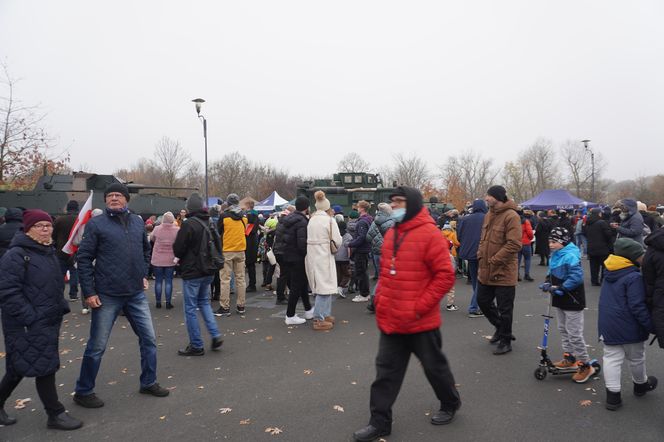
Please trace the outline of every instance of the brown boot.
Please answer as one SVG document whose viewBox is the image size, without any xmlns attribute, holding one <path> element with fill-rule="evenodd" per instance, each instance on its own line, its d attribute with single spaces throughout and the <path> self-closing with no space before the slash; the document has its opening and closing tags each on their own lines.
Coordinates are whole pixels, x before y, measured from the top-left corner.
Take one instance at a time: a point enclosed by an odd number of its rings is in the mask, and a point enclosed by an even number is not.
<svg viewBox="0 0 664 442">
<path fill-rule="evenodd" d="M 334 326 L 335 322 L 335 317 L 333 316 L 328 316 L 324 318 L 325 323 L 326 322 L 329 322 L 333 324 Z"/>
<path fill-rule="evenodd" d="M 322 331 L 326 330 L 329 330 L 333 328 L 333 324 L 330 322 L 317 320 L 313 320 L 313 329 L 316 330 Z"/>
</svg>

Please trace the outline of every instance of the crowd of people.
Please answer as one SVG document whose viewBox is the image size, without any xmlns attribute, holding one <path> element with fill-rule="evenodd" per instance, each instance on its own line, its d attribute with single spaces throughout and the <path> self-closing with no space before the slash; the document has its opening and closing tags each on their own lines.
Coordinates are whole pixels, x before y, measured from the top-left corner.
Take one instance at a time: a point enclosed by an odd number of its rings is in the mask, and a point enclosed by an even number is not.
<svg viewBox="0 0 664 442">
<path fill-rule="evenodd" d="M 116 318 L 124 314 L 138 338 L 141 362 L 140 393 L 164 398 L 170 392 L 157 383 L 157 347 L 149 303 L 156 308 L 178 308 L 173 301 L 173 281 L 176 274 L 182 279 L 184 316 L 189 340 L 177 353 L 182 356 L 204 356 L 206 348 L 198 320 L 199 313 L 210 337 L 209 350 L 220 350 L 224 341 L 215 317 L 231 316 L 231 304 L 238 315 L 247 315 L 246 292 L 257 292 L 257 266 L 262 267 L 262 289 L 275 296 L 275 304 L 286 306 L 285 325 L 292 326 L 311 322 L 313 331 L 333 330 L 332 298 L 350 295 L 375 315 L 380 334 L 375 379 L 371 387 L 369 424 L 352 435 L 361 442 L 391 434 L 393 407 L 412 352 L 418 357 L 441 406 L 431 417 L 432 425 L 450 424 L 462 403 L 442 347 L 440 302 L 446 296 L 446 311 L 457 311 L 453 285 L 464 276 L 473 289 L 467 312 L 469 318 L 486 318 L 496 330 L 490 340 L 495 356 L 512 352 L 514 303 L 518 282 L 532 283 L 531 257 L 538 254 L 547 276 L 538 287 L 551 295 L 562 343 L 562 358 L 554 366 L 574 369 L 573 381 L 584 384 L 594 373 L 584 339 L 585 292 L 582 259 L 589 260 L 591 285 L 601 286 L 599 305 L 599 336 L 604 345 L 604 368 L 608 410 L 622 406 L 620 376 L 623 360 L 628 359 L 636 397 L 656 389 L 658 379 L 645 373 L 645 341 L 654 333 L 664 349 L 664 222 L 660 212 L 628 198 L 610 207 L 571 212 L 554 210 L 534 212 L 516 205 L 502 186 L 491 186 L 484 197 L 468 203 L 464 208 L 441 213 L 425 206 L 420 190 L 398 186 L 386 201 L 375 206 L 359 200 L 346 215 L 340 206 L 332 206 L 324 192 L 316 191 L 313 202 L 301 195 L 292 204 L 271 213 L 258 213 L 250 202 L 243 208 L 236 193 L 211 207 L 195 192 L 176 215 L 170 212 L 144 219 L 128 210 L 129 192 L 125 185 L 114 182 L 104 192 L 105 208 L 95 210 L 85 225 L 78 228 L 78 202 L 68 202 L 65 215 L 55 218 L 40 210 L 11 208 L 0 212 L 0 298 L 7 367 L 0 385 L 0 425 L 17 422 L 4 411 L 4 404 L 23 377 L 35 377 L 38 392 L 48 416 L 48 427 L 66 430 L 79 428 L 83 422 L 69 415 L 59 401 L 54 381 L 59 364 L 58 338 L 63 316 L 71 310 L 63 295 L 66 278 L 69 284 L 69 301 L 82 301 L 82 314 L 91 314 L 90 331 L 73 397 L 74 403 L 87 408 L 101 408 L 105 402 L 95 394 L 95 381 Z M 147 293 L 151 277 L 154 281 L 154 302 Z M 66 253 L 62 248 L 71 241 L 76 253 Z M 300 301 L 305 310 L 302 318 L 295 313 Z"/>
</svg>

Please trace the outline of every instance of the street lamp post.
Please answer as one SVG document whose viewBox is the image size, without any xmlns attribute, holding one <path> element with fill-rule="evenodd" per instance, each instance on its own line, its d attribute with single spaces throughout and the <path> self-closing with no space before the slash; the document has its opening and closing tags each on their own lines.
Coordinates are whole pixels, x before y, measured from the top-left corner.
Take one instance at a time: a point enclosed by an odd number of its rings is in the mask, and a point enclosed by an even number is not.
<svg viewBox="0 0 664 442">
<path fill-rule="evenodd" d="M 593 202 L 597 202 L 595 200 L 595 170 L 594 155 L 594 151 L 588 146 L 591 140 L 585 139 L 587 140 L 582 140 L 585 150 L 590 153 L 591 161 L 591 197 Z"/>
<path fill-rule="evenodd" d="M 207 123 L 205 117 L 201 113 L 201 105 L 206 101 L 202 98 L 198 98 L 191 101 L 195 103 L 195 106 L 198 118 L 201 119 L 203 126 L 203 130 L 205 149 L 205 205 L 206 207 L 208 204 L 208 157 L 207 134 Z"/>
</svg>

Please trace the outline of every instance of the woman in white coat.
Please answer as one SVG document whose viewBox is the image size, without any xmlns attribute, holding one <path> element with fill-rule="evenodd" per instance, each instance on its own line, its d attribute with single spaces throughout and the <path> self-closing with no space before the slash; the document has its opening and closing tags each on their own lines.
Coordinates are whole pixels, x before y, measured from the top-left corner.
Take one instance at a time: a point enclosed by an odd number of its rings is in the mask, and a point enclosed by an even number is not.
<svg viewBox="0 0 664 442">
<path fill-rule="evenodd" d="M 342 240 L 337 223 L 328 213 L 331 204 L 323 191 L 318 191 L 314 194 L 316 211 L 310 218 L 307 229 L 307 251 L 305 264 L 308 281 L 312 291 L 315 296 L 313 329 L 318 330 L 330 330 L 334 324 L 334 319 L 331 315 L 331 309 L 332 295 L 337 294 L 337 281 L 335 255 L 336 249 L 341 246 Z"/>
</svg>

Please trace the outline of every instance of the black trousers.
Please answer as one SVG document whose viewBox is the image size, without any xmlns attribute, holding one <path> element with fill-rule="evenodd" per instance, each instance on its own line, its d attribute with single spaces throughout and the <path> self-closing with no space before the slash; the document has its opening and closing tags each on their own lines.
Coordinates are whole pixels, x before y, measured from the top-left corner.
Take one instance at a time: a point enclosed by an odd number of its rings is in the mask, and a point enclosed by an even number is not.
<svg viewBox="0 0 664 442">
<path fill-rule="evenodd" d="M 277 261 L 280 267 L 280 275 L 277 281 L 277 300 L 280 301 L 285 300 L 285 290 L 287 286 L 290 288 L 292 287 L 289 278 L 290 266 L 284 260 L 281 255 L 276 255 Z"/>
<path fill-rule="evenodd" d="M 256 286 L 256 262 L 255 260 L 253 261 L 247 261 L 246 260 L 245 265 L 248 275 L 248 286 L 246 287 L 251 287 L 255 288 Z"/>
<path fill-rule="evenodd" d="M 35 378 L 36 389 L 46 411 L 49 416 L 56 416 L 65 411 L 65 407 L 59 402 L 55 381 L 55 373 Z M 0 382 L 0 407 L 4 407 L 5 403 L 11 394 L 19 384 L 23 378 L 22 376 L 12 373 L 8 371 Z"/>
<path fill-rule="evenodd" d="M 603 263 L 608 257 L 608 255 L 604 256 L 589 256 L 589 263 L 591 279 L 591 283 L 595 284 L 599 284 L 602 280 L 604 275 L 605 268 Z M 600 276 L 600 269 L 602 270 Z"/>
<path fill-rule="evenodd" d="M 511 342 L 512 330 L 513 313 L 515 294 L 515 286 L 493 286 L 481 284 L 478 280 L 477 287 L 477 300 L 479 307 L 491 324 L 495 326 L 502 341 L 507 342 Z"/>
<path fill-rule="evenodd" d="M 368 262 L 369 254 L 367 253 L 354 252 L 355 275 L 360 295 L 365 296 L 369 296 L 370 292 L 370 287 L 368 271 Z"/>
<path fill-rule="evenodd" d="M 269 261 L 265 259 L 262 263 L 263 284 L 266 286 L 271 285 L 276 265 L 271 265 Z"/>
<path fill-rule="evenodd" d="M 215 272 L 213 282 L 212 280 L 211 287 L 211 296 L 212 300 L 219 300 L 220 298 L 220 276 L 219 272 Z"/>
<path fill-rule="evenodd" d="M 287 316 L 290 317 L 294 316 L 298 300 L 301 299 L 305 309 L 310 311 L 311 307 L 308 294 L 308 281 L 307 279 L 304 260 L 299 260 L 294 262 L 285 262 L 280 264 L 282 271 L 286 267 L 288 277 L 290 290 L 288 299 L 287 312 Z"/>
<path fill-rule="evenodd" d="M 400 390 L 412 352 L 421 362 L 425 374 L 439 401 L 441 410 L 456 410 L 460 405 L 460 396 L 455 386 L 455 382 L 447 360 L 442 351 L 442 337 L 439 329 L 429 331 L 415 334 L 401 335 L 397 334 L 391 335 L 381 333 L 380 337 L 378 354 L 376 358 L 376 378 L 371 387 L 370 405 L 371 417 L 370 424 L 379 429 L 391 430 L 392 416 L 392 407 Z"/>
</svg>

